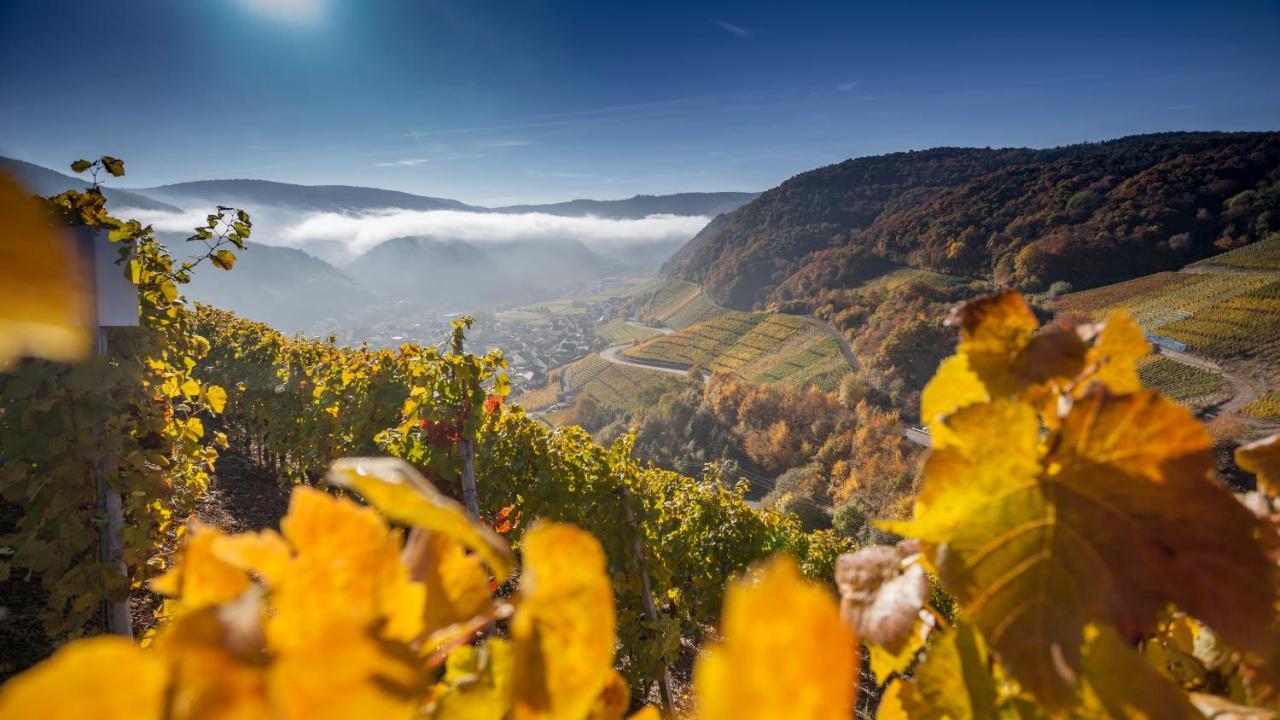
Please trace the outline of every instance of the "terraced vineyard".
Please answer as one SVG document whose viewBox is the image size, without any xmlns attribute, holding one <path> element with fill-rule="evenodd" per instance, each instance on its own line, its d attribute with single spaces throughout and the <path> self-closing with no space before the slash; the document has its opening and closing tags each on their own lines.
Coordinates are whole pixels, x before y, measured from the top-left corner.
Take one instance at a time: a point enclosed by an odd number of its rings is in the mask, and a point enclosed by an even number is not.
<svg viewBox="0 0 1280 720">
<path fill-rule="evenodd" d="M 661 334 L 659 331 L 646 327 L 629 323 L 624 320 L 615 320 L 596 328 L 597 334 L 611 345 L 627 343 L 646 340 Z"/>
<path fill-rule="evenodd" d="M 677 329 L 683 328 L 726 311 L 705 295 L 699 285 L 681 280 L 672 279 L 667 281 L 659 288 L 645 308 L 643 315 L 649 323 Z"/>
<path fill-rule="evenodd" d="M 650 389 L 672 386 L 681 382 L 681 378 L 668 373 L 612 363 L 593 353 L 563 368 L 569 390 L 577 397 L 589 397 L 601 405 L 613 407 L 631 407 Z"/>
<path fill-rule="evenodd" d="M 1271 282 L 1255 289 L 1235 295 L 1198 310 L 1192 316 L 1169 323 L 1159 330 L 1162 334 L 1184 343 L 1193 351 L 1221 359 L 1268 357 L 1280 357 L 1280 289 L 1280 282 Z M 1230 278 L 1235 276 L 1220 275 L 1212 277 Z"/>
<path fill-rule="evenodd" d="M 1074 312 L 1101 319 L 1115 310 L 1127 310 L 1149 333 L 1172 337 L 1194 348 L 1203 348 L 1211 342 L 1215 332 L 1235 332 L 1225 325 L 1214 328 L 1181 324 L 1196 319 L 1210 320 L 1223 314 L 1223 309 L 1235 307 L 1231 302 L 1275 283 L 1276 275 L 1270 272 L 1208 273 L 1199 274 L 1165 272 L 1097 289 L 1066 295 L 1054 305 L 1058 310 Z M 1252 307 L 1253 300 L 1242 300 L 1241 308 Z M 1194 344 L 1188 340 L 1192 335 L 1196 335 Z M 1259 308 L 1268 305 L 1264 298 Z"/>
<path fill-rule="evenodd" d="M 670 386 L 681 382 L 681 378 L 668 373 L 612 363 L 593 353 L 548 374 L 548 383 L 541 387 L 522 392 L 511 400 L 531 412 L 543 411 L 561 401 L 563 389 L 575 397 L 589 397 L 602 406 L 619 407 L 631 407 L 650 389 Z M 555 424 L 555 413 L 547 417 Z"/>
<path fill-rule="evenodd" d="M 1265 239 L 1195 263 L 1194 266 L 1219 266 L 1249 270 L 1261 270 L 1280 271 L 1280 234 L 1274 234 Z"/>
<path fill-rule="evenodd" d="M 1195 400 L 1205 398 L 1221 392 L 1224 387 L 1223 377 L 1206 369 L 1158 356 L 1150 356 L 1139 368 L 1139 374 L 1144 386 L 1155 388 L 1181 403 L 1195 405 Z"/>
<path fill-rule="evenodd" d="M 560 392 L 560 385 L 558 373 L 554 373 L 548 377 L 548 382 L 540 387 L 522 390 L 511 399 L 512 403 L 519 405 L 528 411 L 534 412 L 546 409 L 557 402 Z"/>
<path fill-rule="evenodd" d="M 828 390 L 834 389 L 844 375 L 850 371 L 837 342 L 821 328 L 801 317 L 771 313 L 748 313 L 727 311 L 710 319 L 688 327 L 673 334 L 659 337 L 623 351 L 622 355 L 635 360 L 689 366 L 698 365 L 715 370 L 733 372 L 751 381 L 765 383 L 780 382 L 802 386 L 816 385 Z"/>
<path fill-rule="evenodd" d="M 1273 237 L 1200 262 L 1182 272 L 1163 272 L 1117 284 L 1064 296 L 1055 302 L 1055 309 L 1099 319 L 1118 309 L 1131 313 L 1155 343 L 1219 361 L 1226 367 L 1253 379 L 1256 388 L 1280 382 L 1280 236 Z M 1212 371 L 1156 361 L 1144 368 L 1143 379 L 1179 400 L 1190 403 L 1224 389 L 1223 379 Z M 1245 413 L 1258 417 L 1271 417 L 1277 402 L 1274 393 L 1244 408 Z"/>
<path fill-rule="evenodd" d="M 909 282 L 918 281 L 936 289 L 944 290 L 970 282 L 964 278 L 928 270 L 904 267 L 879 276 L 867 281 L 860 286 L 865 289 L 874 288 L 889 290 L 899 287 Z"/>
<path fill-rule="evenodd" d="M 1262 419 L 1267 419 L 1280 417 L 1280 393 L 1274 392 L 1266 395 L 1260 398 L 1256 401 L 1246 406 L 1243 410 L 1248 415 Z"/>
</svg>

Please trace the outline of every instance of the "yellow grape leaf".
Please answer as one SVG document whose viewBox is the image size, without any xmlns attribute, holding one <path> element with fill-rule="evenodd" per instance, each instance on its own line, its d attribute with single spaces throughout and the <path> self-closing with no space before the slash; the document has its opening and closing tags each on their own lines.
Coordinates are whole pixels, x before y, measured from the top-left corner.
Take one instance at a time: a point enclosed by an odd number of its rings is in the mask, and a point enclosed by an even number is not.
<svg viewBox="0 0 1280 720">
<path fill-rule="evenodd" d="M 959 598 L 963 615 L 979 628 L 1020 683 L 1051 707 L 1067 705 L 1080 668 L 1084 625 L 1094 621 L 1112 625 L 1128 637 L 1150 629 L 1159 611 L 1170 601 L 1203 620 L 1239 648 L 1263 652 L 1267 647 L 1276 572 L 1256 539 L 1260 522 L 1211 477 L 1210 437 L 1189 411 L 1151 391 L 1116 397 L 1097 385 L 1094 391 L 1074 404 L 1060 427 L 1041 440 L 1037 415 L 1029 405 L 1005 401 L 970 406 L 951 415 L 945 423 L 958 442 L 931 454 L 911 522 L 886 524 L 896 532 L 920 539 L 947 589 Z"/>
<path fill-rule="evenodd" d="M 296 553 L 271 591 L 275 613 L 266 626 L 269 646 L 281 650 L 311 646 L 338 625 L 364 628 L 375 623 L 384 623 L 381 632 L 385 638 L 409 641 L 423 633 L 426 587 L 410 580 L 407 569 L 400 561 L 400 531 L 392 531 L 378 512 L 346 498 L 333 497 L 311 487 L 301 486 L 293 491 L 289 509 L 281 523 L 282 533 Z"/>
<path fill-rule="evenodd" d="M 446 535 L 479 555 L 489 567 L 498 583 L 505 581 L 513 567 L 513 558 L 505 541 L 489 528 L 472 519 L 458 502 L 442 494 L 407 462 L 396 458 L 348 458 L 335 461 L 331 464 L 326 480 L 331 484 L 353 490 L 393 520 Z"/>
<path fill-rule="evenodd" d="M 1013 395 L 1019 388 L 1010 371 L 1023 348 L 1028 344 L 1039 326 L 1038 320 L 1017 292 L 1008 291 L 980 297 L 956 307 L 947 324 L 960 327 L 961 336 L 956 353 L 965 355 L 972 370 L 987 387 L 993 396 Z"/>
<path fill-rule="evenodd" d="M 59 720 L 158 720 L 164 716 L 166 669 L 158 658 L 136 646 L 131 640 L 112 636 L 102 636 L 67 644 L 50 658 L 0 686 L 0 720 L 28 720 L 32 718 L 55 718 Z"/>
<path fill-rule="evenodd" d="M 571 525 L 541 522 L 530 529 L 523 539 L 523 566 L 518 607 L 510 625 L 515 654 L 515 692 L 514 719 L 541 718 L 579 720 L 587 714 L 612 676 L 616 636 L 616 619 L 610 578 L 607 574 L 603 549 L 592 535 Z"/>
<path fill-rule="evenodd" d="M 1089 349 L 1084 340 L 1073 326 L 1056 324 L 1040 329 L 1034 314 L 1019 294 L 1011 291 L 981 297 L 957 307 L 948 322 L 961 328 L 961 335 L 956 354 L 946 359 L 923 391 L 921 401 L 922 421 L 930 426 L 935 447 L 947 446 L 950 438 L 941 418 L 963 407 L 995 398 L 1023 398 L 1044 412 L 1052 425 L 1057 411 L 1054 388 L 1070 385 L 1084 368 Z"/>
<path fill-rule="evenodd" d="M 492 606 L 492 593 L 489 576 L 477 555 L 468 554 L 463 546 L 447 536 L 417 528 L 411 532 L 402 556 L 412 579 L 426 586 L 425 632 L 432 633 L 451 625 L 469 620 L 482 614 Z"/>
<path fill-rule="evenodd" d="M 655 706 L 646 706 L 632 715 L 631 715 L 629 720 L 663 720 L 660 712 Z"/>
<path fill-rule="evenodd" d="M 861 643 L 883 647 L 891 653 L 900 653 L 909 640 L 929 595 L 929 581 L 923 568 L 915 563 L 904 564 L 904 555 L 898 548 L 886 545 L 876 545 L 840 555 L 836 561 L 835 580 L 841 596 L 841 614 Z"/>
<path fill-rule="evenodd" d="M 284 578 L 292 561 L 292 549 L 275 530 L 267 529 L 259 532 L 246 532 L 218 537 L 213 544 L 213 553 L 222 561 L 235 567 L 257 574 L 268 585 L 276 584 Z"/>
<path fill-rule="evenodd" d="M 510 642 L 497 638 L 490 638 L 481 646 L 464 645 L 452 651 L 447 658 L 443 683 L 447 688 L 439 698 L 434 716 L 451 720 L 500 720 L 508 715 L 512 702 L 512 679 L 514 659 Z"/>
<path fill-rule="evenodd" d="M 406 720 L 415 716 L 428 687 L 421 664 L 409 647 L 375 636 L 369 628 L 346 622 L 326 623 L 322 632 L 310 634 L 306 643 L 276 658 L 267 671 L 272 696 L 285 717 L 321 720 L 359 718 L 402 718 Z"/>
<path fill-rule="evenodd" d="M 162 575 L 151 581 L 151 588 L 156 592 L 176 599 L 178 608 L 185 612 L 223 603 L 233 599 L 246 590 L 251 584 L 250 578 L 242 569 L 222 560 L 215 552 L 215 544 L 227 537 L 218 529 L 193 523 L 190 531 L 186 535 L 179 560 Z"/>
<path fill-rule="evenodd" d="M 973 404 L 987 402 L 990 398 L 985 385 L 969 367 L 967 355 L 957 354 L 942 361 L 936 373 L 924 389 L 921 396 L 921 421 L 930 428 L 933 447 L 941 447 L 951 443 L 943 418 L 961 408 Z"/>
<path fill-rule="evenodd" d="M 1143 388 L 1137 370 L 1138 362 L 1150 353 L 1151 346 L 1140 326 L 1126 312 L 1118 311 L 1110 316 L 1086 354 L 1085 361 L 1086 370 L 1085 381 L 1077 386 L 1075 394 L 1078 398 L 1089 390 L 1089 382 L 1094 381 L 1102 383 L 1112 392 L 1118 394 L 1137 392 Z"/>
<path fill-rule="evenodd" d="M 1131 720 L 1164 719 L 1169 720 L 1203 718 L 1190 701 L 1187 695 L 1159 673 L 1121 639 L 1112 628 L 1091 626 L 1086 630 L 1086 641 L 1083 658 L 1084 680 L 1084 707 L 1086 716 L 1091 711 L 1100 711 L 1102 717 Z"/>
<path fill-rule="evenodd" d="M 989 664 L 989 653 L 983 640 L 968 624 L 960 624 L 950 631 L 936 635 L 932 644 L 915 673 L 915 684 L 921 700 L 932 708 L 937 718 L 946 717 L 952 720 L 979 720 L 996 715 L 997 693 L 996 686 Z M 919 712 L 911 712 L 911 718 L 921 717 Z"/>
<path fill-rule="evenodd" d="M 1007 397 L 1019 395 L 1027 390 L 1055 379 L 1062 380 L 1073 378 L 1083 369 L 1086 351 L 1084 341 L 1070 328 L 1054 325 L 1037 333 L 1039 323 L 1021 296 L 1012 290 L 982 297 L 964 304 L 955 310 L 948 322 L 961 328 L 961 337 L 957 347 L 957 354 L 966 356 L 969 367 L 984 385 L 990 397 Z"/>
<path fill-rule="evenodd" d="M 1280 433 L 1239 447 L 1235 450 L 1235 460 L 1241 468 L 1256 475 L 1258 487 L 1262 492 L 1273 497 L 1280 492 Z"/>
<path fill-rule="evenodd" d="M 703 650 L 694 667 L 695 700 L 700 720 L 772 720 L 783 717 L 798 720 L 848 720 L 856 700 L 857 650 L 855 635 L 840 618 L 836 602 L 827 590 L 803 579 L 792 557 L 778 554 L 747 577 L 734 582 L 726 591 L 721 623 L 723 642 Z"/>
<path fill-rule="evenodd" d="M 90 280 L 69 239 L 52 227 L 52 219 L 31 196 L 7 174 L 0 173 L 0 280 L 0 371 L 27 354 L 67 363 L 87 356 L 92 345 Z"/>
<path fill-rule="evenodd" d="M 261 601 L 249 594 L 251 601 L 238 600 L 228 606 L 212 607 L 179 616 L 159 629 L 154 646 L 155 652 L 168 666 L 171 680 L 168 691 L 169 717 L 217 720 L 250 720 L 273 716 L 265 665 L 261 660 Z"/>
<path fill-rule="evenodd" d="M 621 720 L 625 714 L 630 704 L 631 696 L 630 689 L 624 677 L 614 669 L 590 712 L 589 720 Z"/>
<path fill-rule="evenodd" d="M 911 720 L 912 716 L 908 712 L 908 706 L 915 697 L 915 686 L 901 679 L 898 679 L 889 684 L 884 690 L 875 716 L 876 720 Z"/>
<path fill-rule="evenodd" d="M 920 651 L 925 648 L 932 625 L 918 618 L 915 625 L 899 651 L 892 652 L 879 645 L 871 645 L 867 647 L 870 668 L 878 683 L 884 683 L 895 674 L 902 675 L 910 668 Z"/>
<path fill-rule="evenodd" d="M 227 393 L 222 387 L 215 385 L 209 385 L 205 392 L 207 401 L 211 410 L 215 413 L 219 414 L 224 411 L 227 399 Z"/>
</svg>

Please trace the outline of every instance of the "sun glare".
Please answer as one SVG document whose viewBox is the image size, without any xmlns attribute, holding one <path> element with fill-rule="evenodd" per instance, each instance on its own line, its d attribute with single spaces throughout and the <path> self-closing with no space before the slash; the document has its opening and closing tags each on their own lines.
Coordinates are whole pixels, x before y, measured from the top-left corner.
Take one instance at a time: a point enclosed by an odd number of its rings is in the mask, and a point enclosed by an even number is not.
<svg viewBox="0 0 1280 720">
<path fill-rule="evenodd" d="M 327 0 L 241 0 L 247 5 L 254 10 L 263 15 L 279 20 L 298 23 L 312 23 L 318 21 L 323 15 L 323 11 L 328 4 Z"/>
</svg>

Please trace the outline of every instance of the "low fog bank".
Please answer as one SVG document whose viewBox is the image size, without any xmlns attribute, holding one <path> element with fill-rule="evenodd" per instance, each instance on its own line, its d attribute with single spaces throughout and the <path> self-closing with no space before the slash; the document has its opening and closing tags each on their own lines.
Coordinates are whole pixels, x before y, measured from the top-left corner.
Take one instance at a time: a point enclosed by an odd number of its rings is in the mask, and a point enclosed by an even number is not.
<svg viewBox="0 0 1280 720">
<path fill-rule="evenodd" d="M 615 219 L 590 216 L 570 217 L 537 212 L 508 214 L 452 210 L 412 210 L 388 209 L 357 213 L 320 212 L 302 213 L 275 208 L 250 212 L 255 224 L 254 241 L 300 249 L 338 266 L 346 265 L 388 240 L 406 237 L 420 237 L 477 244 L 508 244 L 526 241 L 536 245 L 562 241 L 572 246 L 580 245 L 606 256 L 630 257 L 636 247 L 665 246 L 686 242 L 709 222 L 710 217 L 658 214 L 636 219 Z M 126 207 L 119 215 L 136 218 L 162 232 L 188 232 L 205 221 L 206 212 L 170 212 Z"/>
<path fill-rule="evenodd" d="M 252 242 L 231 273 L 206 271 L 187 289 L 190 297 L 292 330 L 309 331 L 319 325 L 344 325 L 343 317 L 395 302 L 408 302 L 427 310 L 447 306 L 477 310 L 559 297 L 604 277 L 651 273 L 709 222 L 708 216 L 653 215 L 632 219 L 562 216 L 545 213 L 491 213 L 462 210 L 413 210 L 387 209 L 358 212 L 298 211 L 287 208 L 248 208 L 254 223 Z M 184 256 L 182 240 L 206 222 L 207 212 L 176 212 L 125 207 L 117 213 L 152 225 L 180 258 Z"/>
</svg>

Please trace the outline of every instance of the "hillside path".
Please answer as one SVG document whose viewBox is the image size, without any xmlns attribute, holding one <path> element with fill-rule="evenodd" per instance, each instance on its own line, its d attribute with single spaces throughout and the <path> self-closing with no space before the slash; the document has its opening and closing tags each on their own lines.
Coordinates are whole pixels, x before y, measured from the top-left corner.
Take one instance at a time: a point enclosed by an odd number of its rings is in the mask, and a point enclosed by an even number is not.
<svg viewBox="0 0 1280 720">
<path fill-rule="evenodd" d="M 674 334 L 675 330 L 667 327 L 646 325 L 634 320 L 627 320 L 626 323 L 631 326 L 655 331 L 661 334 L 666 335 Z"/>
<path fill-rule="evenodd" d="M 634 360 L 621 357 L 618 353 L 631 345 L 627 343 L 612 346 L 600 352 L 600 356 L 611 363 L 680 375 L 687 375 L 689 367 L 680 367 L 673 364 L 660 364 L 652 362 Z"/>
<path fill-rule="evenodd" d="M 829 322 L 813 316 L 804 315 L 797 317 L 801 317 L 810 323 L 826 331 L 836 339 L 841 351 L 850 367 L 855 373 L 861 369 L 860 364 L 849 343 L 842 332 Z"/>
<path fill-rule="evenodd" d="M 1171 360 L 1210 371 L 1221 375 L 1231 387 L 1232 397 L 1212 409 L 1212 415 L 1233 414 L 1240 412 L 1243 408 L 1259 399 L 1260 394 L 1253 380 L 1248 377 L 1227 369 L 1214 361 L 1192 354 L 1169 349 L 1161 346 L 1156 346 L 1154 353 Z"/>
</svg>

